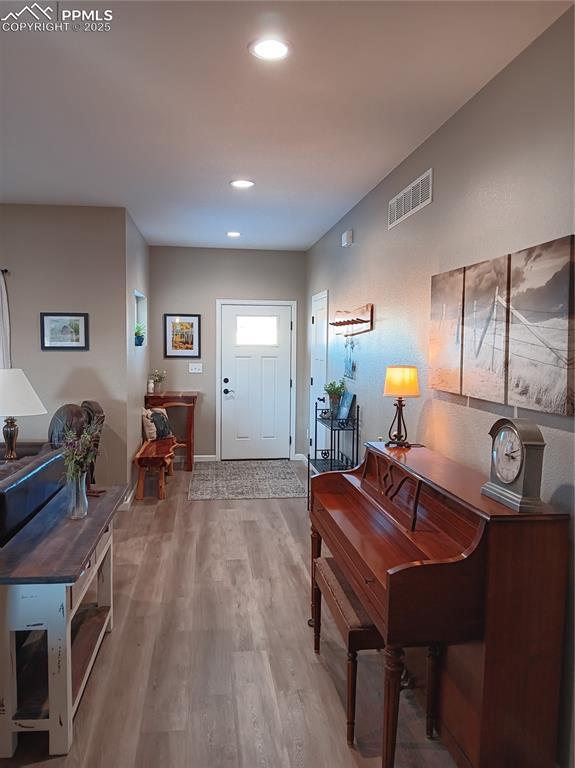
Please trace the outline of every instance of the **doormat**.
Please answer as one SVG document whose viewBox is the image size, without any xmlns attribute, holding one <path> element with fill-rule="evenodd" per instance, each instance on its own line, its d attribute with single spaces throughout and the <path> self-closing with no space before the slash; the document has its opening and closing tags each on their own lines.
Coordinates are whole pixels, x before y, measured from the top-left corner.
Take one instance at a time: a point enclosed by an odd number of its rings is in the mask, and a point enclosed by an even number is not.
<svg viewBox="0 0 575 768">
<path fill-rule="evenodd" d="M 188 494 L 188 500 L 231 499 L 292 498 L 306 497 L 306 491 L 293 466 L 293 462 L 286 460 L 247 460 L 242 461 L 216 461 L 195 463 Z"/>
</svg>

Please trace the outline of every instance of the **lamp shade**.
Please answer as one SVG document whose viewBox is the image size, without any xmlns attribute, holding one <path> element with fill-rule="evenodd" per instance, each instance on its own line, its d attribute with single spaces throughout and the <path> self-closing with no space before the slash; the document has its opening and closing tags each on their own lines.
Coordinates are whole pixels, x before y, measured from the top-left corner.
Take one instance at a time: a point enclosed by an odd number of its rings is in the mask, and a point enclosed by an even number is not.
<svg viewBox="0 0 575 768">
<path fill-rule="evenodd" d="M 46 410 L 22 369 L 12 368 L 8 369 L 0 369 L 0 415 L 7 417 L 29 416 L 45 414 Z"/>
<path fill-rule="evenodd" d="M 418 369 L 414 366 L 405 366 L 388 366 L 386 372 L 384 391 L 384 396 L 395 397 L 418 397 L 420 393 L 418 379 Z"/>
</svg>

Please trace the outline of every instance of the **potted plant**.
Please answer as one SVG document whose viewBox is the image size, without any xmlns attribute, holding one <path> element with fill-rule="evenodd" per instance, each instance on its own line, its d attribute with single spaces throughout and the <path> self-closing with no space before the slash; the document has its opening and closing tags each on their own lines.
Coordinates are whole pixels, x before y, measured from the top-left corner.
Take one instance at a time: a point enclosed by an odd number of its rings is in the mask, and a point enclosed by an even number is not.
<svg viewBox="0 0 575 768">
<path fill-rule="evenodd" d="M 152 380 L 154 385 L 154 392 L 161 392 L 162 385 L 165 380 L 167 375 L 166 371 L 160 371 L 156 368 L 150 375 L 150 380 Z"/>
<path fill-rule="evenodd" d="M 142 346 L 144 342 L 145 338 L 145 331 L 146 333 L 145 325 L 139 322 L 135 324 L 134 334 L 135 332 L 135 346 Z"/>
<path fill-rule="evenodd" d="M 345 381 L 343 377 L 338 381 L 331 381 L 324 386 L 324 392 L 328 395 L 329 399 L 332 418 L 336 418 L 339 407 L 341 397 L 345 391 Z"/>
<path fill-rule="evenodd" d="M 86 479 L 90 466 L 96 459 L 103 420 L 96 418 L 93 422 L 87 425 L 78 433 L 70 428 L 65 431 L 62 447 L 62 451 L 66 470 L 68 501 L 68 516 L 73 519 L 81 519 L 87 516 L 88 508 L 88 501 L 86 491 Z"/>
</svg>

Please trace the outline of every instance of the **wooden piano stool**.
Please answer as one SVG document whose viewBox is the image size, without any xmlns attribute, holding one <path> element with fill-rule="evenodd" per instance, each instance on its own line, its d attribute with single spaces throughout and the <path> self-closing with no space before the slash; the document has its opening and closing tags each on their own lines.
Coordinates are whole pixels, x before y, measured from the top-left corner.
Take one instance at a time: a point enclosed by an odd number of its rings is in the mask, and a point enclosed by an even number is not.
<svg viewBox="0 0 575 768">
<path fill-rule="evenodd" d="M 323 596 L 346 645 L 348 657 L 347 672 L 347 741 L 350 746 L 354 743 L 357 670 L 357 653 L 363 650 L 383 650 L 385 642 L 346 579 L 334 558 L 319 558 L 313 561 L 313 577 L 312 623 L 314 630 L 314 651 L 319 654 L 320 650 L 321 622 L 321 604 Z M 433 737 L 436 718 L 436 712 L 439 648 L 433 645 L 428 648 L 427 663 L 426 732 L 429 739 Z M 413 679 L 405 669 L 400 688 L 413 688 Z"/>
<path fill-rule="evenodd" d="M 321 615 L 321 597 L 324 596 L 333 618 L 346 644 L 348 661 L 347 667 L 347 743 L 352 746 L 354 740 L 357 669 L 357 657 L 358 651 L 384 648 L 384 641 L 356 596 L 333 558 L 319 558 L 314 561 L 313 575 L 316 592 L 314 599 L 313 621 L 314 633 L 314 651 L 319 654 L 320 650 Z"/>
</svg>

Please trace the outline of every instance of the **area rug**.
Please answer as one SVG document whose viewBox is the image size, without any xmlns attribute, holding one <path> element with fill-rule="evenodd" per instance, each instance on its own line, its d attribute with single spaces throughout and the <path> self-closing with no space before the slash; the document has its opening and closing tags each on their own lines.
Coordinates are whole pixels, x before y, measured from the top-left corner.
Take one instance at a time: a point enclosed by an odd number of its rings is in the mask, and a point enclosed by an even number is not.
<svg viewBox="0 0 575 768">
<path fill-rule="evenodd" d="M 195 462 L 188 494 L 188 500 L 231 499 L 292 498 L 306 497 L 306 490 L 299 478 L 291 462 L 287 460 L 251 460 L 247 461 Z"/>
</svg>

